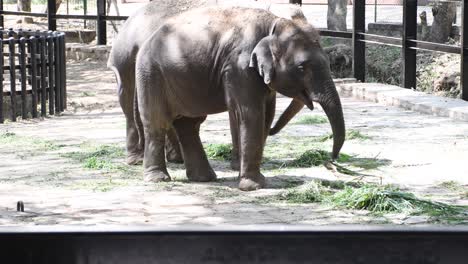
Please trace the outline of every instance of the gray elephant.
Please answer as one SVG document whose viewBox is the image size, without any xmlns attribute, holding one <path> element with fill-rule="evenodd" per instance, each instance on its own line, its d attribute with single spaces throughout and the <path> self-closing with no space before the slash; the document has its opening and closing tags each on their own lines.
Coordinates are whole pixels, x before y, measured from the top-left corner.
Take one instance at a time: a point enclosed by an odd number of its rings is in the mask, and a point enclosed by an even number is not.
<svg viewBox="0 0 468 264">
<path fill-rule="evenodd" d="M 143 135 L 139 136 L 135 123 L 141 120 L 135 119 L 134 110 L 135 72 L 135 61 L 136 55 L 140 47 L 144 42 L 163 22 L 167 18 L 180 13 L 189 9 L 210 5 L 214 1 L 206 0 L 160 0 L 148 4 L 136 11 L 133 15 L 129 17 L 121 28 L 120 32 L 114 40 L 108 61 L 108 67 L 114 71 L 118 87 L 119 102 L 126 118 L 126 126 L 127 138 L 126 142 L 127 156 L 127 163 L 131 165 L 141 162 L 143 158 L 144 139 Z M 168 134 L 167 159 L 174 162 L 182 162 L 182 157 L 180 154 L 179 145 L 175 133 L 171 129 Z"/>
<path fill-rule="evenodd" d="M 189 11 L 169 19 L 141 46 L 136 59 L 136 87 L 142 127 L 138 127 L 145 135 L 144 172 L 146 180 L 161 181 L 170 179 L 166 166 L 164 156 L 165 134 L 173 125 L 179 138 L 185 160 L 187 177 L 194 181 L 210 181 L 215 179 L 216 175 L 208 162 L 198 134 L 199 124 L 209 115 L 229 110 L 233 140 L 238 143 L 240 164 L 239 185 L 240 190 L 255 190 L 265 186 L 265 179 L 260 170 L 263 149 L 273 118 L 271 114 L 277 92 L 301 102 L 313 110 L 313 100 L 319 103 L 327 115 L 333 131 L 333 144 L 332 157 L 337 159 L 345 138 L 345 126 L 340 99 L 331 76 L 328 58 L 319 44 L 319 33 L 310 25 L 301 20 L 291 20 L 280 18 L 265 10 L 244 8 L 220 8 L 212 7 Z"/>
<path fill-rule="evenodd" d="M 112 48 L 108 62 L 108 67 L 114 71 L 118 86 L 119 101 L 126 118 L 127 134 L 126 140 L 127 158 L 127 163 L 131 165 L 141 162 L 143 158 L 144 139 L 143 135 L 139 135 L 136 128 L 136 122 L 140 122 L 138 113 L 135 115 L 134 103 L 136 98 L 134 97 L 135 77 L 135 60 L 137 52 L 144 41 L 168 18 L 189 9 L 205 6 L 213 5 L 216 1 L 208 0 L 160 0 L 148 4 L 133 14 L 123 25 L 118 36 L 114 39 Z M 177 137 L 173 129 L 169 129 L 167 136 L 166 147 L 166 157 L 168 161 L 179 163 L 183 161 L 178 142 Z M 273 129 L 274 134 L 283 128 L 289 121 L 304 105 L 298 101 L 294 101 L 282 115 Z M 239 168 L 237 139 L 233 141 L 233 159 L 231 162 L 231 166 L 234 170 Z M 291 6 L 288 14 L 294 19 L 306 19 L 299 8 Z M 274 115 L 274 104 L 269 107 Z M 234 134 L 232 138 L 238 138 Z"/>
</svg>

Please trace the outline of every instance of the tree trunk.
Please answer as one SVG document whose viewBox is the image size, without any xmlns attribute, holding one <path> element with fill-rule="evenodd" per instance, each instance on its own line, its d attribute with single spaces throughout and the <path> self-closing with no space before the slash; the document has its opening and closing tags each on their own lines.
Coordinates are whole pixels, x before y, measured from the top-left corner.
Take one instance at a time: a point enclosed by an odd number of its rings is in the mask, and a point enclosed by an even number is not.
<svg viewBox="0 0 468 264">
<path fill-rule="evenodd" d="M 289 0 L 289 3 L 292 4 L 297 4 L 302 5 L 302 0 Z"/>
<path fill-rule="evenodd" d="M 348 0 L 328 0 L 327 26 L 328 30 L 343 31 L 347 31 L 346 19 L 347 13 L 347 4 Z"/>
<path fill-rule="evenodd" d="M 27 12 L 31 12 L 31 0 L 18 0 L 17 3 L 17 7 L 18 11 Z M 21 19 L 16 22 L 29 23 L 33 23 L 33 19 L 30 17 L 23 16 L 22 19 Z"/>
<path fill-rule="evenodd" d="M 60 6 L 62 2 L 62 0 L 57 0 L 55 1 L 56 3 L 56 11 L 58 11 Z M 44 10 L 43 13 L 48 13 L 48 11 L 47 2 Z"/>
<path fill-rule="evenodd" d="M 452 25 L 454 21 L 456 15 L 457 3 L 442 2 L 438 2 L 433 5 L 432 11 L 434 18 L 432 25 L 430 37 L 430 41 L 439 43 L 443 43 L 447 41 L 451 33 L 452 29 Z"/>
</svg>

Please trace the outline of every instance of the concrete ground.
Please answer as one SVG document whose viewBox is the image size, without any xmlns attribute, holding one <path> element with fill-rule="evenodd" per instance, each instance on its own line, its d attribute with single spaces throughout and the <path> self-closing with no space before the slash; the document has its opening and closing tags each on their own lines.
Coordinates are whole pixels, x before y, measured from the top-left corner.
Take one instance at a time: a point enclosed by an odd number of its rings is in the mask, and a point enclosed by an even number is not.
<svg viewBox="0 0 468 264">
<path fill-rule="evenodd" d="M 238 225 L 253 224 L 309 224 L 318 225 L 341 224 L 440 224 L 427 216 L 414 216 L 398 213 L 379 215 L 370 214 L 366 211 L 338 209 L 319 203 L 293 204 L 268 198 L 313 179 L 343 180 L 353 182 L 370 182 L 378 184 L 397 184 L 401 188 L 424 198 L 456 205 L 468 205 L 468 168 L 466 164 L 468 149 L 468 122 L 423 114 L 391 106 L 346 97 L 342 97 L 347 130 L 359 132 L 360 137 L 346 141 L 341 153 L 353 156 L 357 163 L 373 162 L 374 166 L 368 167 L 351 164 L 347 167 L 359 173 L 357 177 L 338 173 L 321 166 L 297 168 L 280 167 L 306 150 L 319 148 L 331 151 L 331 140 L 317 144 L 316 139 L 330 133 L 329 124 L 297 124 L 301 117 L 325 117 L 319 106 L 312 112 L 305 108 L 279 135 L 269 138 L 265 152 L 267 161 L 261 169 L 267 177 L 268 188 L 246 193 L 237 190 L 237 172 L 231 170 L 226 161 L 210 160 L 219 178 L 215 183 L 191 183 L 186 181 L 183 165 L 170 164 L 169 169 L 174 182 L 156 184 L 143 182 L 141 166 L 125 166 L 123 154 L 119 154 L 124 146 L 125 122 L 117 101 L 114 77 L 103 62 L 81 62 L 69 61 L 67 66 L 69 99 L 68 111 L 59 116 L 49 117 L 42 120 L 28 120 L 0 125 L 0 226 L 47 225 L 53 224 L 70 225 L 201 225 L 208 226 L 228 224 Z M 211 115 L 202 127 L 201 137 L 205 145 L 215 143 L 230 143 L 230 136 L 227 113 Z M 110 153 L 111 163 L 100 166 L 90 166 L 78 158 L 90 149 L 103 149 L 110 147 L 115 153 Z M 290 99 L 278 96 L 277 115 L 289 104 Z M 17 201 L 24 201 L 26 212 L 16 212 Z M 457 221 L 457 224 L 468 224 L 468 218 Z"/>
</svg>

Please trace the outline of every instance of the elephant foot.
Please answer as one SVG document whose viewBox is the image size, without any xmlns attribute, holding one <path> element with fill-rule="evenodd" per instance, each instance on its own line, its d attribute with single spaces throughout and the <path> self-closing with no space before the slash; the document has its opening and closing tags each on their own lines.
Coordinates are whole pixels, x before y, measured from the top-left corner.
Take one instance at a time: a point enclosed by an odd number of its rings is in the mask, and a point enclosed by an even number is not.
<svg viewBox="0 0 468 264">
<path fill-rule="evenodd" d="M 243 191 L 251 191 L 260 189 L 266 186 L 266 181 L 264 176 L 260 173 L 254 177 L 241 177 L 239 184 L 239 189 Z"/>
<path fill-rule="evenodd" d="M 132 153 L 127 155 L 126 163 L 129 165 L 137 165 L 142 164 L 144 155 L 142 154 L 144 153 L 138 153 L 134 154 Z"/>
<path fill-rule="evenodd" d="M 162 171 L 150 171 L 144 173 L 144 181 L 147 182 L 153 182 L 155 183 L 160 182 L 164 182 L 171 181 L 171 177 L 166 173 Z"/>
<path fill-rule="evenodd" d="M 240 170 L 240 164 L 239 160 L 231 160 L 230 165 L 231 169 L 234 170 Z"/>
<path fill-rule="evenodd" d="M 216 174 L 211 168 L 203 170 L 191 171 L 187 170 L 187 177 L 190 181 L 197 182 L 207 182 L 214 181 L 217 179 L 217 175 Z"/>
<path fill-rule="evenodd" d="M 166 158 L 168 162 L 180 164 L 184 163 L 184 161 L 183 157 L 181 153 L 176 151 L 171 151 L 166 153 Z"/>
</svg>

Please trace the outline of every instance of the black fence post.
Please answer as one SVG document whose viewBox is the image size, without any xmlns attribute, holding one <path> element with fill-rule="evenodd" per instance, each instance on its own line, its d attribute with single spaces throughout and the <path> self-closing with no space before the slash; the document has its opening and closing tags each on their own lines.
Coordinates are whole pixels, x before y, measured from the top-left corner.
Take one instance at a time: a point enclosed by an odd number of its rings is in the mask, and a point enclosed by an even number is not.
<svg viewBox="0 0 468 264">
<path fill-rule="evenodd" d="M 47 52 L 48 58 L 47 56 L 48 74 L 48 84 L 49 94 L 48 92 L 49 98 L 48 96 L 49 102 L 49 113 L 50 115 L 54 115 L 55 111 L 55 82 L 54 77 L 55 79 L 54 66 L 54 44 L 53 40 L 51 36 L 46 37 L 47 47 Z"/>
<path fill-rule="evenodd" d="M 353 3 L 353 49 L 353 68 L 354 76 L 358 81 L 363 82 L 365 81 L 365 74 L 366 70 L 365 63 L 365 43 L 362 41 L 363 37 L 360 33 L 365 33 L 365 0 L 355 0 Z"/>
<path fill-rule="evenodd" d="M 27 93 L 26 89 L 27 89 L 26 85 L 27 85 L 26 64 L 26 39 L 22 36 L 19 40 L 19 59 L 20 73 L 21 95 L 21 111 L 22 119 L 27 119 L 28 115 L 27 114 L 27 103 L 26 105 L 27 99 Z"/>
<path fill-rule="evenodd" d="M 56 19 L 55 17 L 57 9 L 56 8 L 56 4 L 55 0 L 48 0 L 47 19 L 48 17 L 48 29 L 54 31 L 57 29 Z"/>
<path fill-rule="evenodd" d="M 403 67 L 403 86 L 406 88 L 416 88 L 416 50 L 413 48 L 415 43 L 411 41 L 418 39 L 417 38 L 417 0 L 405 0 L 403 8 L 403 32 L 402 45 Z"/>
<path fill-rule="evenodd" d="M 1 11 L 0 20 L 0 27 L 3 28 L 4 28 L 4 15 L 3 17 L 4 4 L 3 0 L 0 0 L 0 13 Z"/>
<path fill-rule="evenodd" d="M 3 67 L 4 63 L 3 46 L 3 30 L 1 30 L 0 33 L 0 68 L 1 66 L 0 71 L 0 124 L 3 123 L 4 123 L 3 106 L 3 74 L 4 72 Z"/>
<path fill-rule="evenodd" d="M 36 57 L 37 51 L 37 38 L 31 35 L 29 45 L 30 45 L 31 55 L 30 53 L 31 59 L 31 76 L 32 98 L 32 118 L 36 118 L 38 114 L 37 111 L 38 94 L 37 89 L 37 66 L 37 55 Z"/>
<path fill-rule="evenodd" d="M 15 55 L 16 51 L 15 50 L 15 40 L 13 37 L 9 37 L 9 57 L 9 61 L 10 83 L 10 95 L 11 107 L 11 121 L 15 122 L 16 120 L 16 102 L 17 104 L 16 97 L 16 66 L 15 59 L 16 61 Z"/>
<path fill-rule="evenodd" d="M 41 116 L 46 116 L 47 110 L 46 106 L 47 94 L 47 87 L 46 80 L 47 76 L 46 55 L 46 40 L 45 36 L 40 36 L 39 42 L 40 44 L 40 59 L 41 63 L 40 70 L 40 76 L 41 98 Z"/>
<path fill-rule="evenodd" d="M 106 20 L 104 19 L 106 14 L 106 1 L 104 0 L 97 0 L 97 44 L 100 45 L 105 45 L 107 41 L 107 37 Z"/>
<path fill-rule="evenodd" d="M 461 44 L 461 86 L 462 92 L 461 99 L 468 101 L 468 17 L 466 11 L 468 0 L 463 0 L 462 5 L 462 21 Z"/>
</svg>

